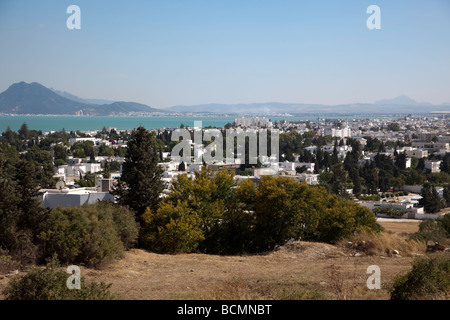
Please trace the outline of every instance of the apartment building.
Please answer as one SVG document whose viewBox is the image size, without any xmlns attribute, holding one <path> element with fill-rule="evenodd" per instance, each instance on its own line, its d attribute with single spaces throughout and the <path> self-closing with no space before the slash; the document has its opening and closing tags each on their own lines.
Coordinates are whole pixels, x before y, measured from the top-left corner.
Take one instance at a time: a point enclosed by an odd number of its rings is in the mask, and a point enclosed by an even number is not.
<svg viewBox="0 0 450 320">
<path fill-rule="evenodd" d="M 429 160 L 425 161 L 425 169 L 430 170 L 431 173 L 435 173 L 440 172 L 440 167 L 441 161 L 437 160 Z"/>
</svg>

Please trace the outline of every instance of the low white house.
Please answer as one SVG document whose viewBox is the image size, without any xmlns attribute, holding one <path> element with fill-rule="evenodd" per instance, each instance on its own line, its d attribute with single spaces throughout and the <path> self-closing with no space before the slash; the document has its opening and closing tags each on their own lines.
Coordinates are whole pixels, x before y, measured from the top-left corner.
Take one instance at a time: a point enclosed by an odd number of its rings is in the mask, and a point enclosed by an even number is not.
<svg viewBox="0 0 450 320">
<path fill-rule="evenodd" d="M 302 182 L 306 182 L 309 185 L 317 185 L 319 184 L 318 177 L 319 176 L 318 174 L 302 173 L 299 175 L 298 176 L 298 181 Z"/>
<path fill-rule="evenodd" d="M 407 150 L 406 153 L 407 157 L 412 157 L 419 158 L 427 157 L 428 155 L 428 151 L 426 150 L 418 149 L 414 149 L 412 150 Z"/>
<path fill-rule="evenodd" d="M 180 162 L 170 161 L 172 162 L 163 162 L 157 164 L 165 171 L 177 171 L 180 164 Z"/>
<path fill-rule="evenodd" d="M 280 170 L 287 171 L 295 171 L 297 167 L 302 167 L 304 166 L 308 172 L 313 173 L 314 171 L 315 164 L 314 163 L 300 162 L 292 162 L 287 161 L 283 162 L 280 162 L 279 165 Z"/>
<path fill-rule="evenodd" d="M 58 166 L 57 173 L 61 175 L 66 175 L 66 176 L 83 174 L 83 175 L 89 172 L 94 173 L 100 172 L 102 170 L 101 168 L 101 164 L 97 163 L 80 163 L 76 165 L 71 166 L 69 165 Z"/>
<path fill-rule="evenodd" d="M 284 161 L 286 162 L 280 162 L 279 165 L 280 169 L 286 171 L 294 171 L 296 166 L 295 167 L 296 163 L 294 162 Z"/>
<path fill-rule="evenodd" d="M 99 201 L 103 201 L 107 200 L 113 202 L 114 202 L 114 197 L 111 193 L 107 192 L 98 192 L 96 188 L 84 188 L 70 189 L 66 188 L 61 190 L 54 189 L 50 189 L 40 190 L 43 192 L 42 197 L 43 204 L 45 208 L 54 208 L 61 207 L 65 208 L 69 207 L 73 207 L 85 204 L 93 204 Z"/>
<path fill-rule="evenodd" d="M 314 173 L 315 169 L 315 163 L 301 162 L 296 162 L 295 165 L 295 167 L 306 167 L 307 172 L 312 173 Z"/>
</svg>

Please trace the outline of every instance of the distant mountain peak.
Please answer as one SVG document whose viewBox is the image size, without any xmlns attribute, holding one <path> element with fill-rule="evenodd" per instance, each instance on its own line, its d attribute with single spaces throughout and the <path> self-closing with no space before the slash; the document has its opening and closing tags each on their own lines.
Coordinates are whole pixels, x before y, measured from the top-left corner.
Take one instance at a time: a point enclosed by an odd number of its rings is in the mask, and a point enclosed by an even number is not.
<svg viewBox="0 0 450 320">
<path fill-rule="evenodd" d="M 77 96 L 66 91 L 60 91 L 53 88 L 50 88 L 50 90 L 63 97 L 71 100 L 83 103 L 99 105 L 110 104 L 114 102 L 115 101 L 110 100 L 98 99 L 91 99 L 81 98 Z"/>
<path fill-rule="evenodd" d="M 132 112 L 142 112 L 146 113 L 159 112 L 168 112 L 149 107 L 147 105 L 131 102 L 119 102 L 96 104 L 84 99 L 79 98 L 66 92 L 61 92 L 54 89 L 50 89 L 36 82 L 28 83 L 22 81 L 13 84 L 6 90 L 0 94 L 0 113 L 23 114 L 43 114 L 66 115 L 72 115 L 79 114 L 81 110 L 83 114 L 95 115 L 126 114 Z"/>
<path fill-rule="evenodd" d="M 385 99 L 376 101 L 375 104 L 380 105 L 401 105 L 420 106 L 430 106 L 433 104 L 426 102 L 418 102 L 408 96 L 403 94 L 397 97 L 390 99 Z"/>
</svg>

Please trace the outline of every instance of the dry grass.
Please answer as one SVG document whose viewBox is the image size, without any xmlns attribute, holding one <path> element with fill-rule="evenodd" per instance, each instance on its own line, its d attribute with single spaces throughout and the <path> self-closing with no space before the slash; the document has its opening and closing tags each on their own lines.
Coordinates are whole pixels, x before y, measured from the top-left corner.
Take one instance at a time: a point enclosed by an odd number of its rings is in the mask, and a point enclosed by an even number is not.
<svg viewBox="0 0 450 320">
<path fill-rule="evenodd" d="M 411 225 L 396 225 L 377 236 L 361 236 L 352 241 L 371 241 L 373 247 L 366 253 L 361 250 L 361 256 L 354 256 L 355 250 L 346 248 L 344 243 L 333 245 L 309 242 L 291 242 L 267 254 L 236 256 L 222 256 L 199 254 L 162 255 L 136 249 L 126 252 L 124 258 L 117 261 L 101 270 L 82 268 L 82 275 L 89 281 L 112 283 L 111 292 L 123 299 L 138 300 L 196 300 L 209 299 L 232 300 L 261 300 L 292 299 L 296 300 L 325 299 L 343 299 L 380 300 L 389 298 L 389 285 L 396 275 L 406 273 L 411 267 L 414 253 L 425 253 L 425 247 L 420 244 L 407 241 L 404 233 L 415 232 L 409 229 Z M 377 265 L 381 268 L 382 290 L 369 290 L 366 285 L 367 277 L 367 268 L 371 265 Z M 399 255 L 386 255 L 386 249 L 401 251 Z M 6 277 L 0 280 L 0 292 L 10 278 Z"/>
<path fill-rule="evenodd" d="M 294 280 L 286 281 L 275 278 L 271 280 L 258 280 L 252 282 L 244 278 L 242 274 L 238 276 L 233 276 L 224 280 L 217 281 L 211 286 L 211 290 L 200 297 L 200 299 L 213 300 L 319 300 L 328 299 L 331 297 L 320 287 L 314 286 L 305 281 Z"/>
<path fill-rule="evenodd" d="M 407 236 L 412 234 L 418 231 L 419 229 L 419 224 L 422 222 L 418 220 L 378 220 L 378 223 L 384 228 L 386 233 L 395 233 L 403 236 Z"/>
<path fill-rule="evenodd" d="M 253 283 L 249 282 L 248 280 L 244 279 L 242 275 L 234 275 L 230 277 L 223 280 L 217 281 L 211 287 L 211 291 L 205 294 L 200 298 L 210 300 L 262 300 L 273 299 L 272 295 L 268 292 L 263 289 L 263 286 Z"/>
<path fill-rule="evenodd" d="M 356 235 L 346 240 L 339 243 L 339 245 L 348 247 L 349 250 L 355 252 L 363 253 L 370 256 L 376 256 L 374 255 L 391 257 L 398 251 L 398 255 L 412 257 L 422 254 L 426 251 L 426 244 L 418 241 L 412 240 L 397 234 L 382 233 L 380 234 L 364 234 Z"/>
<path fill-rule="evenodd" d="M 375 255 L 392 257 L 395 249 L 400 255 L 404 256 L 413 257 L 422 254 L 426 251 L 426 244 L 422 242 L 409 239 L 411 235 L 419 230 L 420 221 L 414 220 L 399 220 L 395 221 L 391 220 L 382 220 L 378 223 L 384 228 L 384 232 L 377 234 L 359 234 L 338 243 L 339 246 L 344 246 L 355 253 L 356 252 L 363 253 L 370 256 L 375 256 Z"/>
</svg>

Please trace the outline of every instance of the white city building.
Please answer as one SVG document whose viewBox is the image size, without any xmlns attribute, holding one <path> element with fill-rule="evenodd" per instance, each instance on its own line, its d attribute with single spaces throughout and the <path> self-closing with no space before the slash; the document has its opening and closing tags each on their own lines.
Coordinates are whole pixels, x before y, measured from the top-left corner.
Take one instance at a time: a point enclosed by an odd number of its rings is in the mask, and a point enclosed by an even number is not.
<svg viewBox="0 0 450 320">
<path fill-rule="evenodd" d="M 347 126 L 343 128 L 326 128 L 324 131 L 324 135 L 330 135 L 333 137 L 342 137 L 340 138 L 351 137 L 352 135 L 352 131 L 350 127 Z"/>
</svg>

